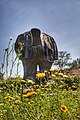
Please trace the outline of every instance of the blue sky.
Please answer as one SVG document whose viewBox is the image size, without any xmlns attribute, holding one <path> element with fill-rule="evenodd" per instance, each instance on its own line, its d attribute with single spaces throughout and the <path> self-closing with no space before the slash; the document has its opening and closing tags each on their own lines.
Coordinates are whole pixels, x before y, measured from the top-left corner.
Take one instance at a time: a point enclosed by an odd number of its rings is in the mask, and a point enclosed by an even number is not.
<svg viewBox="0 0 80 120">
<path fill-rule="evenodd" d="M 57 43 L 59 51 L 66 51 L 70 52 L 73 59 L 79 58 L 80 56 L 80 0 L 0 0 L 0 61 L 1 61 L 3 54 L 3 49 L 6 48 L 9 40 L 9 38 L 11 35 L 14 39 L 14 43 L 18 35 L 24 32 L 29 30 L 34 27 L 36 27 L 40 29 L 44 32 L 54 37 L 54 38 Z"/>
</svg>

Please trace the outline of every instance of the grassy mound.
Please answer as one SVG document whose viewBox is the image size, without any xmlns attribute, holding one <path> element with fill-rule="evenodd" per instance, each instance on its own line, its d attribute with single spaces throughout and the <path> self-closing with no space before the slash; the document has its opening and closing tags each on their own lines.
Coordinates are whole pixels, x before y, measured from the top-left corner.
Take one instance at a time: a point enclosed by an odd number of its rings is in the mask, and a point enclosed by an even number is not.
<svg viewBox="0 0 80 120">
<path fill-rule="evenodd" d="M 49 72 L 45 71 L 45 75 L 40 73 L 41 74 L 37 74 L 37 78 L 39 82 L 40 80 L 39 84 L 36 83 L 30 80 L 27 80 L 25 81 L 20 78 L 8 78 L 10 79 L 0 81 L 0 120 L 80 120 L 80 75 L 71 75 L 68 73 L 67 75 L 61 71 L 57 71 L 51 70 Z"/>
</svg>

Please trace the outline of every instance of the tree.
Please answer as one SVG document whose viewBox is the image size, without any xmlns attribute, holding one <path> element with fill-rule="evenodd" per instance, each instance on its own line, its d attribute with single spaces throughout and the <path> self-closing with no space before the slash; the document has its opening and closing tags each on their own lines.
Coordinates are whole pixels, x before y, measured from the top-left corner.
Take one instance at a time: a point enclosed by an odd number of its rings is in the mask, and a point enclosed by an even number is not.
<svg viewBox="0 0 80 120">
<path fill-rule="evenodd" d="M 73 60 L 71 64 L 70 63 L 70 68 L 80 68 L 80 58 L 75 59 L 77 60 Z"/>
<path fill-rule="evenodd" d="M 58 59 L 59 60 L 55 61 L 54 65 L 58 65 L 59 67 L 63 67 L 68 66 L 68 65 L 70 61 L 69 60 L 73 59 L 71 58 L 71 54 L 66 51 L 59 51 L 58 55 Z"/>
</svg>

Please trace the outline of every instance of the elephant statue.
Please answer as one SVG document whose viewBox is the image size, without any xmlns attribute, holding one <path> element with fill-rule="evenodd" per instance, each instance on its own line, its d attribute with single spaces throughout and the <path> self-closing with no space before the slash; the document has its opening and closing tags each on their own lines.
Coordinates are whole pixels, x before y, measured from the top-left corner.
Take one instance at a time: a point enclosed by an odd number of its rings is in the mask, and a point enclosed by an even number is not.
<svg viewBox="0 0 80 120">
<path fill-rule="evenodd" d="M 45 70 L 49 70 L 51 67 L 55 59 L 56 61 L 58 58 L 58 51 L 56 43 L 54 39 L 52 39 L 54 38 L 42 32 L 37 28 L 32 28 L 31 30 L 23 33 L 18 36 L 15 43 L 15 50 L 17 55 L 22 62 L 23 65 L 24 75 L 23 79 L 33 79 L 31 80 L 35 81 L 37 70 L 37 65 L 39 65 L 39 69 L 42 73 Z"/>
</svg>

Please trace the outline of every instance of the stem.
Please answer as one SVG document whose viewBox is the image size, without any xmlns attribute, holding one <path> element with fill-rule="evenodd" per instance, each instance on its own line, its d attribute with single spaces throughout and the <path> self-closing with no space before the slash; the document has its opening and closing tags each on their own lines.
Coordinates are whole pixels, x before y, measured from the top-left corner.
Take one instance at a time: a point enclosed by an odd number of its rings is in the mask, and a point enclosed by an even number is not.
<svg viewBox="0 0 80 120">
<path fill-rule="evenodd" d="M 8 77 L 8 61 L 9 63 L 8 58 L 9 58 L 8 53 L 8 49 L 6 52 L 6 77 Z"/>
<path fill-rule="evenodd" d="M 19 71 L 19 67 L 20 63 L 18 58 L 17 69 L 17 76 L 18 78 Z"/>
<path fill-rule="evenodd" d="M 11 77 L 13 69 L 14 66 L 17 59 L 17 55 L 14 60 L 14 45 L 13 43 L 12 48 L 10 52 L 12 52 L 12 64 L 10 72 L 10 77 Z"/>
<path fill-rule="evenodd" d="M 5 59 L 6 53 L 4 53 L 2 66 L 1 69 L 2 69 L 1 73 L 3 73 L 5 63 Z"/>
<path fill-rule="evenodd" d="M 12 60 L 12 64 L 10 72 L 10 77 L 11 77 L 14 65 L 15 65 L 15 61 L 17 60 L 17 55 L 15 59 L 14 60 L 13 62 Z"/>
</svg>

